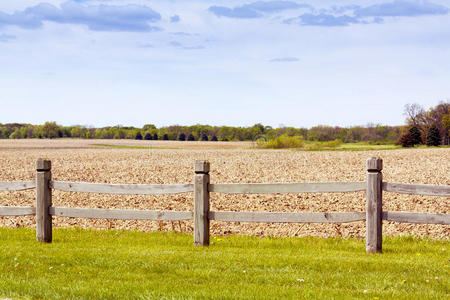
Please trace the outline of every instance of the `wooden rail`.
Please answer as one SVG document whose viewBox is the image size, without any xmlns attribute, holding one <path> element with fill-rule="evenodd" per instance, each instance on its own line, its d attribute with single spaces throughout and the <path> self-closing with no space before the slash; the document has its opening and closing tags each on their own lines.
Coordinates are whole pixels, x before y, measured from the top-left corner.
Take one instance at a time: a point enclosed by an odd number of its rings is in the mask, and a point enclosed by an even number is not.
<svg viewBox="0 0 450 300">
<path fill-rule="evenodd" d="M 36 182 L 34 181 L 19 181 L 15 182 L 0 182 L 0 191 L 20 191 L 32 189 L 36 188 Z"/>
<path fill-rule="evenodd" d="M 383 182 L 382 187 L 383 191 L 401 193 L 418 195 L 441 196 L 446 197 L 450 197 L 450 186 L 429 185 L 421 184 L 413 184 L 395 183 Z"/>
<path fill-rule="evenodd" d="M 382 252 L 382 221 L 389 221 L 410 223 L 450 225 L 450 214 L 438 213 L 402 212 L 382 211 L 382 191 L 420 195 L 450 197 L 450 186 L 382 182 L 382 159 L 370 158 L 367 162 L 367 178 L 365 182 L 282 183 L 210 184 L 210 163 L 205 161 L 195 161 L 194 184 L 114 184 L 56 181 L 51 181 L 51 161 L 40 159 L 36 161 L 36 181 L 0 182 L 0 191 L 21 191 L 36 188 L 36 207 L 18 207 L 0 206 L 0 216 L 17 216 L 36 215 L 36 237 L 38 241 L 52 242 L 52 216 L 78 218 L 169 221 L 194 220 L 194 245 L 209 245 L 210 231 L 210 221 L 280 223 L 344 223 L 360 221 L 366 221 L 366 251 L 370 253 Z M 316 193 L 357 192 L 366 190 L 366 212 L 254 212 L 210 211 L 210 193 L 245 194 Z M 134 210 L 60 207 L 52 205 L 52 190 L 95 193 L 147 195 L 156 194 L 173 194 L 194 192 L 194 211 L 146 210 Z"/>
<path fill-rule="evenodd" d="M 13 207 L 5 206 L 0 206 L 0 216 L 18 216 L 35 215 L 36 211 L 36 208 L 34 207 L 23 207 L 17 206 Z"/>
<path fill-rule="evenodd" d="M 450 214 L 434 213 L 427 213 L 405 212 L 401 212 L 383 211 L 382 216 L 383 220 L 399 222 L 406 223 L 432 224 L 450 225 Z"/>
<path fill-rule="evenodd" d="M 180 193 L 193 192 L 193 184 L 111 184 L 95 183 L 73 182 L 55 181 L 51 181 L 49 186 L 55 190 L 70 192 L 104 193 L 109 194 L 133 194 L 138 195 L 161 194 L 176 194 Z"/>
<path fill-rule="evenodd" d="M 300 212 L 296 213 L 276 212 L 243 212 L 221 211 L 209 211 L 209 219 L 211 220 L 233 222 L 248 222 L 287 223 L 345 223 L 366 220 L 365 212 Z"/>
<path fill-rule="evenodd" d="M 326 182 L 324 183 L 259 183 L 237 184 L 209 184 L 209 192 L 233 194 L 257 194 L 255 193 L 263 194 L 286 193 L 321 193 L 344 192 L 349 192 L 366 191 L 366 182 Z"/>
<path fill-rule="evenodd" d="M 65 217 L 85 218 L 102 219 L 138 220 L 170 221 L 193 220 L 193 213 L 189 211 L 180 211 L 158 210 L 130 210 L 108 209 L 77 208 L 65 207 L 50 207 L 49 210 L 50 215 Z"/>
</svg>

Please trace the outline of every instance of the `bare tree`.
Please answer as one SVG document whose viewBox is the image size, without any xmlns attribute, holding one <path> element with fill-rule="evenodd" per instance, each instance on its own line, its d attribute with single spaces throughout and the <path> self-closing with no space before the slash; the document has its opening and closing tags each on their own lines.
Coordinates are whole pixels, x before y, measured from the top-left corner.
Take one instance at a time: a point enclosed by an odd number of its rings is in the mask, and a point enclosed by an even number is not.
<svg viewBox="0 0 450 300">
<path fill-rule="evenodd" d="M 409 104 L 409 103 L 404 106 L 404 114 L 407 118 L 407 123 L 411 125 L 417 126 L 424 122 L 423 118 L 426 117 L 426 113 L 423 107 L 417 103 Z"/>
</svg>

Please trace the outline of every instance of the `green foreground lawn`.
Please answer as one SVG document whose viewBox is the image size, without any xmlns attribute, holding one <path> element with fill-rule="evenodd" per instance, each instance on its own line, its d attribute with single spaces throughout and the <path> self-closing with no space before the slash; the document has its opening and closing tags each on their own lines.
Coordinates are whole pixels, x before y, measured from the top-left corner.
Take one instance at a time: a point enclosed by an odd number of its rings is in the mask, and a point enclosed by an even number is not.
<svg viewBox="0 0 450 300">
<path fill-rule="evenodd" d="M 192 236 L 178 233 L 146 233 L 126 231 L 100 231 L 76 229 L 55 229 L 53 244 L 36 243 L 33 229 L 14 229 L 0 228 L 0 298 L 31 298 L 38 299 L 61 298 L 93 298 L 97 299 L 114 298 L 137 298 L 142 299 L 165 298 L 260 298 L 305 298 L 335 299 L 340 298 L 385 299 L 449 299 L 449 242 L 424 239 L 402 238 L 385 238 L 384 243 L 384 254 L 365 254 L 365 240 L 345 239 L 289 238 L 263 238 L 236 236 L 213 237 L 211 247 L 193 247 Z"/>
</svg>

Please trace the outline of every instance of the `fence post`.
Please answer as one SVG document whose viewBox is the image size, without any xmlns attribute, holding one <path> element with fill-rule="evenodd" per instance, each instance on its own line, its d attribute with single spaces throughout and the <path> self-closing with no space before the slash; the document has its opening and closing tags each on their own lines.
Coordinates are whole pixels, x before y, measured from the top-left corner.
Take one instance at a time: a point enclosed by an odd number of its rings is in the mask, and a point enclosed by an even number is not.
<svg viewBox="0 0 450 300">
<path fill-rule="evenodd" d="M 49 185 L 51 178 L 51 161 L 42 159 L 38 159 L 36 162 L 36 239 L 41 242 L 45 242 L 50 243 L 52 240 L 52 218 L 49 212 L 49 208 L 52 204 L 52 193 L 51 189 Z"/>
<path fill-rule="evenodd" d="M 366 253 L 378 253 L 382 252 L 382 173 L 381 171 L 383 166 L 382 159 L 372 157 L 372 158 L 367 159 L 367 183 L 366 198 L 367 196 L 366 205 Z"/>
<path fill-rule="evenodd" d="M 206 161 L 200 161 L 196 160 L 195 162 L 194 193 L 194 241 L 195 245 L 209 245 L 209 237 L 210 233 L 209 222 L 209 218 L 208 216 L 210 208 L 210 197 L 208 188 L 210 180 L 209 172 L 210 170 L 210 163 Z"/>
</svg>

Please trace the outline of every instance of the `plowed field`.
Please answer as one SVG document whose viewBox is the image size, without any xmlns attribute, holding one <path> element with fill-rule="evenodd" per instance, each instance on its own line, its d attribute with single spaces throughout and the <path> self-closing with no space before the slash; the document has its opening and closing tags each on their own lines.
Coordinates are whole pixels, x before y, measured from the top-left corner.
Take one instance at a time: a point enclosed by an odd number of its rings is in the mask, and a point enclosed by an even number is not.
<svg viewBox="0 0 450 300">
<path fill-rule="evenodd" d="M 365 162 L 368 157 L 376 156 L 384 160 L 384 181 L 395 182 L 450 185 L 450 148 L 350 152 L 332 151 L 311 152 L 282 150 L 250 150 L 251 143 L 180 142 L 150 141 L 64 140 L 26 140 L 20 141 L 0 140 L 0 181 L 35 180 L 34 162 L 38 157 L 52 160 L 53 180 L 114 183 L 193 183 L 193 162 L 199 159 L 211 161 L 211 183 L 363 181 L 366 175 Z M 249 211 L 313 212 L 336 211 L 365 211 L 365 192 L 355 193 L 246 195 L 211 194 L 212 210 Z M 137 196 L 73 193 L 53 191 L 53 203 L 57 206 L 103 208 L 193 210 L 193 193 L 174 195 Z M 229 233 L 265 236 L 322 236 L 365 237 L 365 222 L 342 224 L 289 224 L 233 223 L 211 222 L 212 234 L 225 234 Z M 54 226 L 77 226 L 93 228 L 106 228 L 129 229 L 145 231 L 172 230 L 192 232 L 192 222 L 117 221 L 61 218 L 54 217 Z M 383 210 L 450 213 L 450 197 L 418 196 L 384 193 Z M 435 238 L 450 238 L 450 225 L 424 225 L 383 222 L 383 232 L 392 235 L 412 234 L 416 236 L 429 236 Z M 34 206 L 34 190 L 21 192 L 0 192 L 0 206 Z M 34 217 L 0 217 L 0 226 L 16 227 L 21 226 L 34 227 Z M 150 147 L 146 149 L 133 149 L 92 146 L 92 144 L 114 144 Z"/>
</svg>

